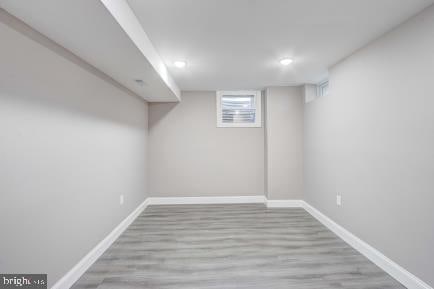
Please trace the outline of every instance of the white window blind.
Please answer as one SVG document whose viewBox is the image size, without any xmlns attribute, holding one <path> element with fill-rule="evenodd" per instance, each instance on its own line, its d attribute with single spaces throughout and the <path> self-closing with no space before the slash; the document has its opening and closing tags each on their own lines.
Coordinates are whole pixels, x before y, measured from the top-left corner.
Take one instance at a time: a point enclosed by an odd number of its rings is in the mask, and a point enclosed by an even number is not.
<svg viewBox="0 0 434 289">
<path fill-rule="evenodd" d="M 217 127 L 261 127 L 261 95 L 259 91 L 221 91 L 217 93 Z"/>
</svg>

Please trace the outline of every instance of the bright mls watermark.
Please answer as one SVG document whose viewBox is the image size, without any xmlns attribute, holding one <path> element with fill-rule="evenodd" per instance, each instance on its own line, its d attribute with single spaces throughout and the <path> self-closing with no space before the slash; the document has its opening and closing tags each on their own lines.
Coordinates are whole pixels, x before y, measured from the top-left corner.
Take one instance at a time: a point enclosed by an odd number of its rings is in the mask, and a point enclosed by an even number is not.
<svg viewBox="0 0 434 289">
<path fill-rule="evenodd" d="M 42 289 L 47 289 L 47 274 L 0 274 L 0 289 L 22 288 L 37 289 L 35 288 Z"/>
</svg>

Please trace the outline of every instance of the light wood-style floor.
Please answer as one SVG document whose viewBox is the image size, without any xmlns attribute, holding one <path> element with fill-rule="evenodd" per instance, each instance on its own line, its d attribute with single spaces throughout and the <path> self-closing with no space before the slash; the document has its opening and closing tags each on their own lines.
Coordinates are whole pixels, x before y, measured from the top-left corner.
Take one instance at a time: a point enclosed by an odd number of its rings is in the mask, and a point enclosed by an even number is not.
<svg viewBox="0 0 434 289">
<path fill-rule="evenodd" d="M 80 279 L 72 288 L 125 289 L 147 288 L 176 289 L 305 289 L 309 288 L 322 289 L 346 288 L 351 289 L 370 289 L 405 288 L 400 284 L 340 239 L 305 211 L 300 208 L 268 209 L 260 204 L 244 204 L 240 205 L 199 205 L 149 206 L 124 233 L 88 271 Z"/>
</svg>

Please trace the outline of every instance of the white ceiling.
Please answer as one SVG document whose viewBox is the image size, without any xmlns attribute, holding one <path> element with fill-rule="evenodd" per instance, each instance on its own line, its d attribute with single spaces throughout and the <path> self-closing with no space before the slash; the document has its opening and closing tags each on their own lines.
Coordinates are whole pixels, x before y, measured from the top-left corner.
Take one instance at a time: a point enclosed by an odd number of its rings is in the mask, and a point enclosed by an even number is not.
<svg viewBox="0 0 434 289">
<path fill-rule="evenodd" d="M 180 88 L 186 90 L 244 89 L 262 88 L 273 85 L 286 85 L 304 83 L 315 83 L 327 77 L 327 68 L 431 4 L 433 0 L 235 0 L 127 0 Z M 186 70 L 173 67 L 173 61 L 184 58 L 188 63 Z M 294 59 L 294 64 L 283 68 L 278 61 L 286 56 Z"/>
<path fill-rule="evenodd" d="M 179 97 L 179 89 L 168 74 L 163 62 L 156 53 L 158 60 L 147 53 L 143 53 L 143 49 L 137 45 L 126 32 L 127 31 L 111 13 L 102 1 L 94 0 L 0 0 L 0 7 L 4 9 L 30 26 L 83 59 L 138 95 L 149 101 L 177 101 Z M 148 44 L 147 50 L 153 50 L 152 44 L 146 38 L 146 34 L 143 30 L 138 32 L 142 44 Z M 125 12 L 122 1 L 109 1 L 107 3 L 116 3 L 117 12 Z M 140 85 L 134 81 L 139 78 L 145 82 Z M 134 21 L 129 21 L 128 25 L 134 24 Z M 131 18 L 136 18 L 131 11 Z M 130 7 L 126 4 L 127 11 Z"/>
<path fill-rule="evenodd" d="M 179 89 L 186 90 L 259 89 L 266 87 L 318 82 L 327 77 L 327 68 L 434 2 L 433 0 L 131 0 L 0 0 L 0 6 L 26 23 L 107 74 L 126 87 L 149 101 L 178 101 Z M 294 58 L 294 64 L 284 67 L 279 64 L 279 60 L 285 57 Z M 188 64 L 184 69 L 175 68 L 172 63 L 176 60 L 186 60 Z M 134 79 L 144 79 L 145 85 L 137 85 Z"/>
</svg>

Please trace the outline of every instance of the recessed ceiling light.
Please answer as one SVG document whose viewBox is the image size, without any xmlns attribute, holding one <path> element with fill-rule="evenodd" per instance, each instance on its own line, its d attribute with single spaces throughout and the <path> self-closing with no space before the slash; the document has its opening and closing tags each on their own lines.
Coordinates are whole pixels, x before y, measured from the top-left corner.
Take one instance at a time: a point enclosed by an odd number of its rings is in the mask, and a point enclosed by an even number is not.
<svg viewBox="0 0 434 289">
<path fill-rule="evenodd" d="M 288 58 L 283 58 L 285 59 L 281 59 L 280 62 L 281 64 L 286 66 L 287 65 L 291 64 L 293 61 L 292 59 Z"/>
<path fill-rule="evenodd" d="M 174 66 L 176 66 L 178 68 L 183 68 L 185 67 L 187 63 L 184 61 L 176 61 L 174 62 Z"/>
</svg>

